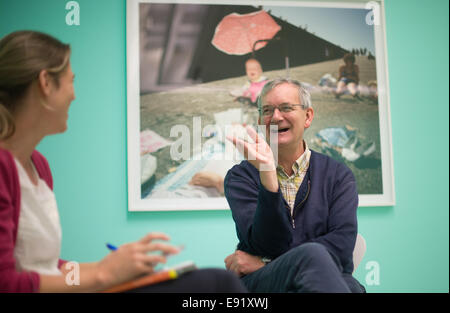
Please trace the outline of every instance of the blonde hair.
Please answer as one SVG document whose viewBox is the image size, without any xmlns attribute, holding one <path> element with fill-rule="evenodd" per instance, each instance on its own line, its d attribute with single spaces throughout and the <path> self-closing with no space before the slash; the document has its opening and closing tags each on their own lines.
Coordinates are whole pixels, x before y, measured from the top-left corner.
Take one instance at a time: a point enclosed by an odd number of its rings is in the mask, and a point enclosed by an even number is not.
<svg viewBox="0 0 450 313">
<path fill-rule="evenodd" d="M 13 115 L 17 108 L 17 101 L 23 97 L 30 86 L 38 77 L 40 72 L 45 69 L 54 80 L 57 87 L 59 87 L 59 78 L 61 73 L 64 72 L 68 65 L 70 56 L 70 46 L 49 35 L 34 31 L 17 31 L 3 37 L 0 41 L 0 141 L 11 137 L 15 131 L 15 127 Z"/>
</svg>

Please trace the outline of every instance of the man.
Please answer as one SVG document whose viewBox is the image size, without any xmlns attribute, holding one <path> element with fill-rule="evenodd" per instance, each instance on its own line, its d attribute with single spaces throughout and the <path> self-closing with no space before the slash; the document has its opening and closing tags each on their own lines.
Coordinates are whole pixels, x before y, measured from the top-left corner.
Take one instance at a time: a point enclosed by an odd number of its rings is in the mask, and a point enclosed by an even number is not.
<svg viewBox="0 0 450 313">
<path fill-rule="evenodd" d="M 278 163 L 270 147 L 252 128 L 246 128 L 254 143 L 247 142 L 237 138 L 229 138 L 243 153 L 247 160 L 229 170 L 225 180 L 225 195 L 230 206 L 236 226 L 239 243 L 236 251 L 225 259 L 226 267 L 241 276 L 244 283 L 251 292 L 363 292 L 364 288 L 352 276 L 353 266 L 352 255 L 357 233 L 357 216 L 358 196 L 354 176 L 346 166 L 326 156 L 310 150 L 303 138 L 304 131 L 311 125 L 314 115 L 309 93 L 297 81 L 286 79 L 276 79 L 266 84 L 258 100 L 259 124 L 266 127 L 266 138 L 277 138 Z"/>
</svg>

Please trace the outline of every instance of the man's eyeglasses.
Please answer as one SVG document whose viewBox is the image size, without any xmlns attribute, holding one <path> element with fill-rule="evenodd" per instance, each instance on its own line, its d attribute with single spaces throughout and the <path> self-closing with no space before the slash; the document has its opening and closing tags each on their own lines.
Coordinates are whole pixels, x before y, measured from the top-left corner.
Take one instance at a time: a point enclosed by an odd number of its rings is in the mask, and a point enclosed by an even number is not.
<svg viewBox="0 0 450 313">
<path fill-rule="evenodd" d="M 295 110 L 294 106 L 299 106 L 303 109 L 305 109 L 305 106 L 301 104 L 282 104 L 278 106 L 274 106 L 268 105 L 262 107 L 261 114 L 266 117 L 270 117 L 273 116 L 275 109 L 277 109 L 281 112 L 279 113 L 289 113 Z"/>
</svg>

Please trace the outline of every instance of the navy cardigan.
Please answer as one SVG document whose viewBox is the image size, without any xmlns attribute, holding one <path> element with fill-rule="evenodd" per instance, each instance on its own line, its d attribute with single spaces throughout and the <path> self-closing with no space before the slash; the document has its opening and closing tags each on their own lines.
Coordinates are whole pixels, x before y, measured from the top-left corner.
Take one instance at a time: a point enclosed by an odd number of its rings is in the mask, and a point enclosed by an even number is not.
<svg viewBox="0 0 450 313">
<path fill-rule="evenodd" d="M 358 204 L 358 196 L 355 179 L 350 169 L 346 166 L 325 155 L 311 151 L 310 165 L 296 196 L 293 217 L 291 216 L 289 207 L 280 190 L 276 193 L 268 191 L 261 185 L 259 171 L 246 160 L 230 169 L 225 178 L 225 195 L 231 209 L 239 240 L 238 249 L 254 255 L 275 258 L 292 248 L 307 242 L 316 242 L 324 245 L 328 251 L 340 260 L 344 273 L 352 273 L 353 269 L 352 256 L 357 234 L 357 219 L 356 212 Z"/>
</svg>

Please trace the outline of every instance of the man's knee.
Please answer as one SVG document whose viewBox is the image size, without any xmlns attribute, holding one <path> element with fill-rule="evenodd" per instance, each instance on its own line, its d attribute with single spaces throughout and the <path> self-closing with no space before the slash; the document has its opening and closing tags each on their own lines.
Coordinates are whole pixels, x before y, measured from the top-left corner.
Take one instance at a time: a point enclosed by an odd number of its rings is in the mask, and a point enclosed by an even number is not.
<svg viewBox="0 0 450 313">
<path fill-rule="evenodd" d="M 301 254 L 306 254 L 312 256 L 322 256 L 328 254 L 328 252 L 327 248 L 323 245 L 319 243 L 313 242 L 309 242 L 301 245 L 296 248 Z"/>
<path fill-rule="evenodd" d="M 210 292 L 248 292 L 242 282 L 237 275 L 232 272 L 222 269 L 210 268 L 206 268 L 208 269 L 203 269 L 198 271 L 201 276 L 203 280 L 209 281 L 212 286 L 214 286 Z"/>
<path fill-rule="evenodd" d="M 311 242 L 309 243 L 305 243 L 295 248 L 296 259 L 300 262 L 311 262 L 315 264 L 326 263 L 332 261 L 332 258 L 328 251 L 326 247 L 319 243 Z"/>
</svg>

